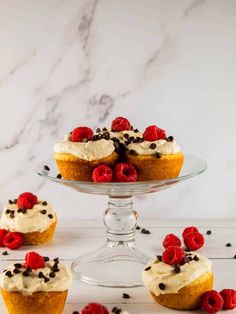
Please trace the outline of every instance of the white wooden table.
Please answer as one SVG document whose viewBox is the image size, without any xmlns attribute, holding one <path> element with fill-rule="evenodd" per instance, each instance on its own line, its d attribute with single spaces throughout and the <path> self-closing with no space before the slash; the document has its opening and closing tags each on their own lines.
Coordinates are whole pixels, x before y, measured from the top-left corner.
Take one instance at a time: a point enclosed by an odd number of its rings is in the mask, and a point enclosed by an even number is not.
<svg viewBox="0 0 236 314">
<path fill-rule="evenodd" d="M 236 253 L 236 220 L 234 221 L 183 221 L 180 222 L 151 220 L 152 221 L 139 221 L 139 225 L 150 230 L 152 234 L 148 235 L 137 232 L 137 243 L 153 253 L 158 255 L 162 250 L 161 241 L 166 234 L 172 232 L 180 235 L 182 230 L 185 226 L 194 225 L 198 226 L 204 234 L 208 229 L 212 230 L 212 235 L 205 235 L 206 243 L 201 253 L 213 260 L 215 277 L 215 289 L 220 290 L 224 288 L 232 288 L 236 289 L 236 259 L 233 258 Z M 4 256 L 0 253 L 0 272 L 10 263 L 17 260 L 22 259 L 28 250 L 36 250 L 44 256 L 59 257 L 66 263 L 70 265 L 73 259 L 82 254 L 96 248 L 103 243 L 105 236 L 105 230 L 100 222 L 92 221 L 82 221 L 71 219 L 71 220 L 60 222 L 53 242 L 47 245 L 36 248 L 26 247 L 16 251 L 9 251 L 9 256 Z M 92 301 L 103 303 L 111 310 L 114 305 L 128 311 L 132 314 L 171 313 L 184 313 L 178 311 L 170 310 L 162 307 L 154 303 L 145 287 L 125 289 L 102 288 L 84 284 L 75 279 L 70 290 L 64 314 L 71 314 L 76 310 L 81 310 L 84 305 Z M 0 307 L 0 314 L 7 313 L 1 300 Z M 124 291 L 132 297 L 129 299 L 123 299 L 122 295 Z M 232 245 L 232 247 L 225 246 L 229 241 Z M 235 309 L 226 313 L 236 313 Z M 1 248 L 2 253 L 5 248 Z"/>
</svg>

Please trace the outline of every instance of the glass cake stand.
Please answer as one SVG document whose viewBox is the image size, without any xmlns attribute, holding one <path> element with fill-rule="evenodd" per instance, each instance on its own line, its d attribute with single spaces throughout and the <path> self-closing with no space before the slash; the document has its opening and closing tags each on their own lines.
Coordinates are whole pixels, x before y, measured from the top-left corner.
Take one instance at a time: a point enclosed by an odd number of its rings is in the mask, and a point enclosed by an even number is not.
<svg viewBox="0 0 236 314">
<path fill-rule="evenodd" d="M 100 286 L 113 287 L 133 287 L 142 285 L 141 278 L 141 273 L 150 258 L 142 249 L 138 248 L 135 242 L 135 232 L 137 224 L 137 213 L 133 208 L 133 196 L 143 194 L 157 192 L 168 188 L 180 182 L 200 174 L 206 170 L 207 166 L 206 162 L 196 157 L 185 155 L 185 159 L 182 171 L 178 177 L 173 179 L 128 183 L 99 183 L 80 181 L 73 181 L 57 178 L 58 170 L 56 163 L 52 160 L 48 160 L 40 164 L 37 169 L 37 173 L 44 178 L 70 187 L 78 191 L 90 194 L 105 195 L 109 196 L 108 203 L 108 209 L 105 210 L 104 217 L 104 221 L 107 236 L 106 243 L 96 250 L 87 254 L 78 257 L 72 264 L 72 272 L 75 277 L 86 283 Z M 50 171 L 44 170 L 44 165 L 49 165 Z"/>
</svg>

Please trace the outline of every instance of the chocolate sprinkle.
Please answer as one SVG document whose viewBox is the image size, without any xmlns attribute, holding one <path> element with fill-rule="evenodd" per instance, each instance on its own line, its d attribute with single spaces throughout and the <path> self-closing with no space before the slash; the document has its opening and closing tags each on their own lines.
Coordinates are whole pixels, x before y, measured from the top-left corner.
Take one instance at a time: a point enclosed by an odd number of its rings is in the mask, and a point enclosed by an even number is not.
<svg viewBox="0 0 236 314">
<path fill-rule="evenodd" d="M 180 273 L 181 271 L 181 269 L 179 265 L 175 264 L 174 267 L 174 272 L 176 273 Z"/>
<path fill-rule="evenodd" d="M 156 148 L 156 144 L 155 143 L 151 143 L 149 147 L 151 149 L 155 149 Z"/>
<path fill-rule="evenodd" d="M 47 213 L 47 210 L 43 209 L 45 210 L 41 210 L 40 213 L 44 215 Z"/>
<path fill-rule="evenodd" d="M 159 286 L 160 290 L 165 290 L 165 284 L 163 283 L 159 283 Z"/>
<path fill-rule="evenodd" d="M 233 245 L 231 243 L 227 243 L 226 246 L 227 247 L 231 247 Z"/>
<path fill-rule="evenodd" d="M 43 201 L 42 204 L 43 206 L 47 206 L 47 202 L 45 201 Z"/>
<path fill-rule="evenodd" d="M 48 217 L 51 219 L 53 219 L 53 215 L 52 214 L 48 214 Z"/>
<path fill-rule="evenodd" d="M 50 171 L 50 170 L 49 166 L 45 165 L 44 164 L 44 168 L 46 171 Z"/>
<path fill-rule="evenodd" d="M 57 176 L 58 179 L 61 179 L 62 177 L 63 176 L 59 173 Z"/>
<path fill-rule="evenodd" d="M 209 235 L 211 235 L 212 231 L 211 230 L 207 230 L 206 234 Z"/>
<path fill-rule="evenodd" d="M 122 298 L 127 299 L 131 298 L 130 297 L 130 295 L 126 293 L 123 293 Z"/>
<path fill-rule="evenodd" d="M 3 252 L 2 253 L 3 256 L 9 255 L 7 251 L 5 251 Z"/>
<path fill-rule="evenodd" d="M 151 266 L 148 267 L 143 270 L 148 271 L 151 269 Z"/>
</svg>

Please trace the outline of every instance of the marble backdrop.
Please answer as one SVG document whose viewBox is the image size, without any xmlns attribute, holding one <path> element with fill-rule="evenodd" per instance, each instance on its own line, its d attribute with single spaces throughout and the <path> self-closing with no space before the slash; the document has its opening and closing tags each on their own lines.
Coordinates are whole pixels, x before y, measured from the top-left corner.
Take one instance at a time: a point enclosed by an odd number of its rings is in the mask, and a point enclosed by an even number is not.
<svg viewBox="0 0 236 314">
<path fill-rule="evenodd" d="M 236 0 L 52 0 L 44 1 L 22 0 L 0 0 L 0 187 L 0 205 L 23 191 L 32 191 L 54 203 L 60 217 L 99 218 L 106 205 L 106 198 L 101 196 L 88 196 L 39 178 L 34 170 L 37 163 L 52 156 L 52 145 L 62 137 L 64 133 L 79 125 L 89 125 L 93 127 L 109 125 L 112 119 L 118 115 L 125 115 L 142 130 L 148 124 L 156 123 L 173 134 L 184 151 L 206 159 L 209 166 L 205 174 L 163 192 L 137 198 L 136 207 L 143 217 L 154 217 L 163 219 L 202 218 L 222 219 L 236 217 L 235 175 L 236 171 L 236 31 Z"/>
</svg>

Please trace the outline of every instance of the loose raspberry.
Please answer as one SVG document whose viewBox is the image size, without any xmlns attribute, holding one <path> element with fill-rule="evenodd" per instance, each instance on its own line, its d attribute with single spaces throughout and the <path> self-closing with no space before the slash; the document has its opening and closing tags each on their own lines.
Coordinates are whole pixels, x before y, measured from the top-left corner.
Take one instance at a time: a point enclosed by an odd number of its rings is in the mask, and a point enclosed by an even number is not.
<svg viewBox="0 0 236 314">
<path fill-rule="evenodd" d="M 137 181 L 137 172 L 133 165 L 130 163 L 120 163 L 116 165 L 114 171 L 115 181 L 120 182 L 133 182 Z"/>
<path fill-rule="evenodd" d="M 215 313 L 219 311 L 223 308 L 223 305 L 224 301 L 222 297 L 217 291 L 213 290 L 205 292 L 202 298 L 202 306 L 204 310 L 208 313 L 214 314 Z"/>
<path fill-rule="evenodd" d="M 116 132 L 119 132 L 127 130 L 131 130 L 131 125 L 127 118 L 122 117 L 118 117 L 112 121 L 111 129 Z"/>
<path fill-rule="evenodd" d="M 15 250 L 19 248 L 23 245 L 24 239 L 22 234 L 17 232 L 8 232 L 5 236 L 3 240 L 3 245 L 12 250 Z"/>
<path fill-rule="evenodd" d="M 202 234 L 198 232 L 188 233 L 184 238 L 184 243 L 186 247 L 193 251 L 200 249 L 204 244 L 204 238 Z"/>
<path fill-rule="evenodd" d="M 181 245 L 181 241 L 176 235 L 172 234 L 168 234 L 168 236 L 167 234 L 163 241 L 163 243 L 162 243 L 164 248 L 168 248 L 170 246 L 176 246 L 180 247 Z"/>
<path fill-rule="evenodd" d="M 17 203 L 18 208 L 21 208 L 32 209 L 35 204 L 37 204 L 38 201 L 37 196 L 36 196 L 30 192 L 24 192 L 18 196 Z"/>
<path fill-rule="evenodd" d="M 100 165 L 94 169 L 92 175 L 92 180 L 95 182 L 111 182 L 113 177 L 113 172 L 111 168 L 109 166 L 105 165 Z"/>
<path fill-rule="evenodd" d="M 24 266 L 32 269 L 36 269 L 43 268 L 45 266 L 45 262 L 43 257 L 37 253 L 32 251 L 32 252 L 27 253 L 25 257 L 25 261 L 26 261 Z"/>
<path fill-rule="evenodd" d="M 150 126 L 148 126 L 145 130 L 143 134 L 143 136 L 144 140 L 149 141 L 155 141 L 161 139 L 165 139 L 166 137 L 166 132 L 163 130 L 154 125 Z"/>
<path fill-rule="evenodd" d="M 78 127 L 73 130 L 71 136 L 71 141 L 76 142 L 82 142 L 88 140 L 92 140 L 93 136 L 93 130 L 91 128 L 87 127 Z"/>
<path fill-rule="evenodd" d="M 4 229 L 0 229 L 0 247 L 4 247 L 5 246 L 4 243 L 4 239 L 6 235 L 8 232 L 8 231 Z"/>
<path fill-rule="evenodd" d="M 227 310 L 230 309 L 234 309 L 236 306 L 236 290 L 232 289 L 222 289 L 224 290 L 220 291 L 220 295 L 221 295 L 224 301 L 223 309 Z"/>
<path fill-rule="evenodd" d="M 180 247 L 176 246 L 170 246 L 163 252 L 162 257 L 162 261 L 167 264 L 172 265 L 172 266 L 176 264 L 180 264 L 180 265 L 184 263 L 185 254 L 183 250 Z"/>
<path fill-rule="evenodd" d="M 109 314 L 109 313 L 108 309 L 104 306 L 100 304 L 96 303 L 90 303 L 86 305 L 82 310 L 81 314 Z"/>
<path fill-rule="evenodd" d="M 187 234 L 195 232 L 199 232 L 198 228 L 193 226 L 189 226 L 191 227 L 187 227 L 183 230 L 182 235 L 183 239 Z"/>
</svg>

